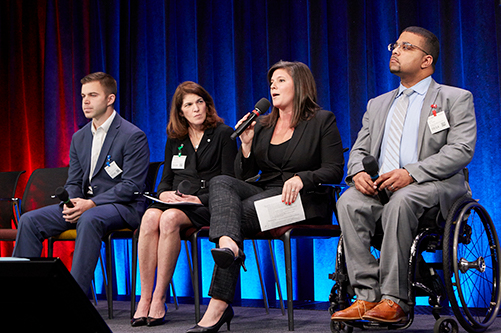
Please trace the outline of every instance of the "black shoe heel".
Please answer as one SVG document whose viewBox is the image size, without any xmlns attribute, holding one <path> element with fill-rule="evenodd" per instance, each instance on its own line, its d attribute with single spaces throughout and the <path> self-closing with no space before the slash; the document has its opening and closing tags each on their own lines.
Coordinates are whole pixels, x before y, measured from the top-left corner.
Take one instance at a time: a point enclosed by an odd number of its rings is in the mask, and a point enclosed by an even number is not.
<svg viewBox="0 0 501 333">
<path fill-rule="evenodd" d="M 148 316 L 146 325 L 149 327 L 157 326 L 162 325 L 165 323 L 165 317 L 167 313 L 168 307 L 167 309 L 167 305 L 165 305 L 165 311 L 164 316 L 160 318 L 156 318 L 150 317 Z"/>
<path fill-rule="evenodd" d="M 234 315 L 234 312 L 231 306 L 231 305 L 228 304 L 227 308 L 226 308 L 221 317 L 215 325 L 208 327 L 204 327 L 197 325 L 189 329 L 186 333 L 214 333 L 218 332 L 221 327 L 224 323 L 227 323 L 227 330 L 230 331 L 230 323 Z"/>
<path fill-rule="evenodd" d="M 131 321 L 131 326 L 134 327 L 144 326 L 147 325 L 147 318 L 145 317 L 140 317 L 138 318 L 132 318 Z"/>
<path fill-rule="evenodd" d="M 247 271 L 245 264 L 245 260 L 246 256 L 245 256 L 244 252 L 239 249 L 239 253 L 237 257 L 235 257 L 233 252 L 228 248 L 214 248 L 210 250 L 215 262 L 218 267 L 225 269 L 229 267 L 235 263 L 242 265 L 244 271 Z"/>
</svg>

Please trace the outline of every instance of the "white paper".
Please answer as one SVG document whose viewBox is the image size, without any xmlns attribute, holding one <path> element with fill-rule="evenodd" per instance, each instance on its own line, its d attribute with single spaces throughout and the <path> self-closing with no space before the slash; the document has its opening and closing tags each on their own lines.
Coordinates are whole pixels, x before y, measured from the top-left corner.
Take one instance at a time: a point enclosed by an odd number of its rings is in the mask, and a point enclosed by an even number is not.
<svg viewBox="0 0 501 333">
<path fill-rule="evenodd" d="M 170 206 L 174 207 L 177 206 L 203 206 L 203 204 L 199 203 L 188 202 L 184 202 L 168 203 L 161 200 L 157 198 L 144 194 L 143 195 L 143 196 L 156 202 L 157 202 Z"/>
<path fill-rule="evenodd" d="M 255 201 L 254 203 L 261 228 L 261 231 L 264 231 L 290 224 L 300 221 L 305 220 L 305 215 L 300 195 L 298 194 L 296 201 L 290 205 L 287 205 L 281 200 L 282 194 L 275 196 Z"/>
</svg>

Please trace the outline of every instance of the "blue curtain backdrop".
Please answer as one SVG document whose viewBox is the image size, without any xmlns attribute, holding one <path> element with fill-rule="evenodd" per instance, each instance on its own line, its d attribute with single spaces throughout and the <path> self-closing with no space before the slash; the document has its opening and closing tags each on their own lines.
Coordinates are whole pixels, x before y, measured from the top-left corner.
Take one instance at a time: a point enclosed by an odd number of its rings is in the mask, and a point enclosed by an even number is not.
<svg viewBox="0 0 501 333">
<path fill-rule="evenodd" d="M 149 140 L 152 161 L 163 160 L 170 100 L 177 85 L 186 80 L 196 81 L 206 88 L 214 98 L 218 114 L 232 127 L 262 97 L 269 97 L 266 75 L 267 69 L 278 60 L 301 61 L 309 65 L 317 81 L 320 105 L 336 114 L 344 146 L 350 148 L 360 127 L 367 100 L 398 86 L 398 78 L 389 73 L 387 44 L 396 40 L 402 29 L 411 25 L 422 26 L 434 32 L 441 40 L 441 52 L 434 77 L 437 82 L 471 90 L 474 96 L 478 126 L 478 141 L 474 159 L 469 167 L 473 194 L 487 209 L 501 231 L 500 174 L 495 157 L 500 155 L 500 132 L 501 6 L 496 0 L 436 0 L 422 1 L 400 0 L 297 0 L 285 1 L 263 0 L 185 0 L 181 1 L 145 0 L 66 0 L 9 0 L 0 2 L 0 97 L 5 106 L 1 109 L 3 141 L 0 164 L 0 171 L 19 169 L 27 170 L 27 177 L 34 168 L 67 165 L 71 135 L 86 122 L 81 110 L 80 79 L 89 72 L 104 71 L 114 76 L 120 84 L 116 110 L 145 131 Z M 294 251 L 295 299 L 327 301 L 332 282 L 327 277 L 334 269 L 336 240 L 297 241 Z M 129 294 L 130 242 L 117 242 L 115 261 L 117 268 L 117 295 L 125 297 Z M 246 244 L 249 272 L 242 274 L 240 292 L 242 299 L 259 299 L 261 295 L 251 246 Z M 192 296 L 191 284 L 183 247 L 174 279 L 178 296 Z M 208 250 L 213 245 L 205 241 L 202 245 L 203 295 L 207 296 L 213 263 Z M 272 274 L 266 243 L 259 243 L 258 247 L 270 298 L 274 298 Z M 283 273 L 282 245 L 277 243 L 276 254 Z"/>
</svg>

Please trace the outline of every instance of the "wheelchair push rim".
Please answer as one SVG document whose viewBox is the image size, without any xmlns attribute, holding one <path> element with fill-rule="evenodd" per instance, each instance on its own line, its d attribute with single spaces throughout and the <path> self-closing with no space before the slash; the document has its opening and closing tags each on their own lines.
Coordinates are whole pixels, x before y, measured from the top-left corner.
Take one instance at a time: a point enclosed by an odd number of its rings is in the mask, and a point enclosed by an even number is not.
<svg viewBox="0 0 501 333">
<path fill-rule="evenodd" d="M 500 260 L 501 251 L 498 238 L 492 221 L 486 210 L 476 201 L 467 197 L 463 197 L 454 204 L 445 226 L 443 255 L 445 282 L 452 309 L 459 323 L 469 332 L 484 332 L 494 321 L 499 311 L 501 296 L 499 285 L 501 266 Z"/>
</svg>

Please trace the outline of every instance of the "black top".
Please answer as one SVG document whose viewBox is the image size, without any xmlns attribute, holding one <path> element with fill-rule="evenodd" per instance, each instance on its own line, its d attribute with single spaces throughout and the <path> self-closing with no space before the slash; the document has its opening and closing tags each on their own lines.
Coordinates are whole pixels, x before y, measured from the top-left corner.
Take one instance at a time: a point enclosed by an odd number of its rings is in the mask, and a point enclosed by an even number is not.
<svg viewBox="0 0 501 333">
<path fill-rule="evenodd" d="M 196 195 L 205 206 L 208 206 L 208 201 L 209 193 L 210 179 L 218 175 L 227 175 L 234 176 L 234 170 L 233 166 L 235 157 L 237 150 L 236 141 L 229 138 L 234 129 L 222 123 L 215 128 L 206 129 L 196 152 L 188 135 L 182 139 L 172 139 L 168 138 L 165 150 L 165 163 L 162 178 L 157 191 L 158 195 L 165 191 L 176 190 L 179 183 L 183 180 L 187 179 L 193 184 L 188 194 Z M 171 169 L 173 155 L 180 154 L 186 157 L 185 165 L 184 169 Z M 205 189 L 203 184 L 205 181 Z M 178 148 L 182 146 L 180 150 Z"/>
<path fill-rule="evenodd" d="M 303 188 L 300 193 L 307 219 L 318 217 L 329 220 L 331 215 L 329 189 L 319 184 L 332 184 L 341 182 L 344 170 L 343 148 L 340 135 L 337 127 L 335 115 L 331 111 L 320 110 L 310 119 L 299 123 L 295 129 L 292 137 L 289 141 L 280 167 L 269 158 L 270 143 L 274 128 L 266 128 L 258 121 L 255 127 L 251 153 L 248 158 L 243 158 L 241 148 L 235 160 L 235 176 L 240 179 L 247 179 L 257 175 L 261 170 L 261 175 L 258 183 L 264 184 L 278 177 L 284 182 L 297 174 L 303 182 Z"/>
<path fill-rule="evenodd" d="M 279 144 L 270 144 L 269 150 L 268 152 L 268 156 L 271 162 L 281 168 L 283 163 L 284 163 L 283 159 L 285 155 L 285 153 L 291 139 Z M 266 183 L 267 186 L 283 186 L 283 179 L 278 175 L 273 179 Z"/>
</svg>

